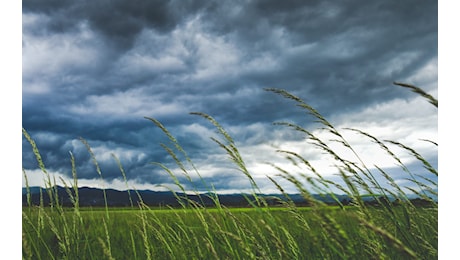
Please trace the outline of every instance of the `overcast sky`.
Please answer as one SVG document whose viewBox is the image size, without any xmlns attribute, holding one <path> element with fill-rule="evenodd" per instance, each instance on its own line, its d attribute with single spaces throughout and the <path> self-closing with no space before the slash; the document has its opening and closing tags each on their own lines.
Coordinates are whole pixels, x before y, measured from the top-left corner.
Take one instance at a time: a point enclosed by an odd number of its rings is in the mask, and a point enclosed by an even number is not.
<svg viewBox="0 0 460 260">
<path fill-rule="evenodd" d="M 415 85 L 437 98 L 438 92 L 438 1 L 208 1 L 52 1 L 24 0 L 22 4 L 22 125 L 36 142 L 48 172 L 66 180 L 71 176 L 70 152 L 74 155 L 81 186 L 126 188 L 119 168 L 112 154 L 119 158 L 131 188 L 159 190 L 164 186 L 174 187 L 173 181 L 163 169 L 151 162 L 162 162 L 183 181 L 187 189 L 193 189 L 161 144 L 174 147 L 163 132 L 145 117 L 157 118 L 177 139 L 189 156 L 205 181 L 221 192 L 235 192 L 247 190 L 251 184 L 229 159 L 225 152 L 209 138 L 218 137 L 212 123 L 189 112 L 203 112 L 212 116 L 230 133 L 256 182 L 265 193 L 277 190 L 265 176 L 275 177 L 290 191 L 296 190 L 277 177 L 278 172 L 270 163 L 295 173 L 306 170 L 294 165 L 276 150 L 281 149 L 297 152 L 312 163 L 323 175 L 333 179 L 337 172 L 336 162 L 313 146 L 300 133 L 272 123 L 281 121 L 295 123 L 323 137 L 320 125 L 294 102 L 263 88 L 284 88 L 316 109 L 343 133 L 370 168 L 375 164 L 389 172 L 404 185 L 406 177 L 392 160 L 366 138 L 344 128 L 358 128 L 379 138 L 399 141 L 415 149 L 437 168 L 437 147 L 423 139 L 438 142 L 437 109 L 423 98 L 407 89 L 392 85 L 395 81 Z M 31 186 L 40 185 L 43 179 L 29 143 L 23 138 L 22 163 Z M 397 147 L 388 144 L 410 169 L 423 176 L 429 176 L 419 162 Z M 104 183 L 100 179 L 88 152 L 80 137 L 88 142 L 100 166 Z M 188 164 L 197 189 L 206 190 Z M 345 158 L 350 154 L 335 143 L 331 143 Z"/>
</svg>

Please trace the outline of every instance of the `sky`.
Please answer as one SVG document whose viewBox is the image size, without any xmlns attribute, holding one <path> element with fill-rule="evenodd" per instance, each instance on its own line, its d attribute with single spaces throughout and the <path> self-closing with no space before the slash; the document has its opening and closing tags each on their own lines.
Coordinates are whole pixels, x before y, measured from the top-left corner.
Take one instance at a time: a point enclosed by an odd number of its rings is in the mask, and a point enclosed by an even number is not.
<svg viewBox="0 0 460 260">
<path fill-rule="evenodd" d="M 375 172 L 375 164 L 388 172 L 403 186 L 410 185 L 400 167 L 375 144 L 368 139 L 346 128 L 356 128 L 383 140 L 398 141 L 414 149 L 438 169 L 438 148 L 427 140 L 438 143 L 438 110 L 421 96 L 392 83 L 399 82 L 415 85 L 436 98 L 438 93 L 438 1 L 366 1 L 360 0 L 338 1 L 141 1 L 37 1 L 23 0 L 22 5 L 22 126 L 35 141 L 48 173 L 54 176 L 59 184 L 72 178 L 71 156 L 74 156 L 79 185 L 120 189 L 132 188 L 157 190 L 176 189 L 174 181 L 158 163 L 162 164 L 173 172 L 188 190 L 208 191 L 211 184 L 217 192 L 230 193 L 251 190 L 250 182 L 213 139 L 223 140 L 209 121 L 190 112 L 203 112 L 215 118 L 232 137 L 248 169 L 262 192 L 278 192 L 267 176 L 274 178 L 289 192 L 296 192 L 295 187 L 280 177 L 275 165 L 294 174 L 309 173 L 305 167 L 293 164 L 280 150 L 294 151 L 309 161 L 326 178 L 338 180 L 337 162 L 291 128 L 272 124 L 276 122 L 295 123 L 322 138 L 344 158 L 357 159 L 331 138 L 311 116 L 294 102 L 264 89 L 271 88 L 283 89 L 300 98 L 317 110 L 340 131 L 370 169 Z M 22 137 L 22 164 L 29 186 L 43 185 L 44 176 L 26 139 Z M 177 140 L 193 163 L 189 165 L 181 152 L 176 151 L 194 182 L 189 182 L 163 146 L 175 148 L 163 131 L 145 117 L 158 119 Z M 397 146 L 386 143 L 412 172 L 437 181 L 415 158 Z M 100 168 L 102 180 L 89 152 L 81 138 L 87 142 Z M 115 158 L 119 159 L 126 176 L 125 181 Z M 203 185 L 193 166 L 204 181 Z"/>
</svg>

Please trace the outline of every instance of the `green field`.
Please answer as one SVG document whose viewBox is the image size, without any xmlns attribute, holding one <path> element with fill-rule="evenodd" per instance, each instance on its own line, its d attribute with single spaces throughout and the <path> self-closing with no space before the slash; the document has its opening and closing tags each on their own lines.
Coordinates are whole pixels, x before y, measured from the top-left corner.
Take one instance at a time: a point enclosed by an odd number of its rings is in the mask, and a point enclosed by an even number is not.
<svg viewBox="0 0 460 260">
<path fill-rule="evenodd" d="M 78 211 L 67 208 L 33 208 L 23 208 L 23 252 L 25 259 L 197 259 L 380 259 L 437 259 L 437 237 L 432 235 L 437 231 L 437 210 L 432 208 L 413 208 L 406 219 L 404 207 L 394 207 L 391 212 L 384 208 L 368 208 L 369 218 L 360 215 L 364 213 L 354 207 L 294 208 L 240 208 L 184 209 L 158 210 L 145 208 L 135 209 L 96 209 L 82 208 Z M 398 222 L 393 218 L 388 218 L 388 214 L 396 214 Z"/>
</svg>

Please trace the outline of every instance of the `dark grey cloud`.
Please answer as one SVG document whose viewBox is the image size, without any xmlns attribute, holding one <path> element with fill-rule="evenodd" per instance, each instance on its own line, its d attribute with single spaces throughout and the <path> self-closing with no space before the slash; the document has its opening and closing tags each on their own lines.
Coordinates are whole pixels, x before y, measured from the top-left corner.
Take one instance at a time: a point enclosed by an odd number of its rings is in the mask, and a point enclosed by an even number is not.
<svg viewBox="0 0 460 260">
<path fill-rule="evenodd" d="M 201 164 L 213 164 L 208 159 L 222 151 L 207 138 L 215 133 L 210 122 L 187 113 L 197 111 L 210 114 L 232 133 L 238 134 L 235 139 L 250 150 L 252 146 L 283 140 L 301 140 L 300 135 L 284 132 L 270 125 L 275 121 L 291 121 L 308 126 L 314 120 L 292 102 L 262 89 L 269 87 L 283 88 L 304 99 L 324 115 L 342 123 L 348 115 L 402 99 L 410 101 L 415 95 L 392 85 L 392 81 L 401 81 L 419 86 L 437 95 L 437 1 L 393 1 L 375 2 L 354 0 L 338 2 L 326 1 L 171 1 L 23 1 L 23 126 L 36 140 L 48 168 L 69 175 L 69 150 L 75 155 L 81 177 L 90 178 L 96 174 L 88 152 L 77 139 L 82 136 L 93 146 L 107 180 L 121 177 L 110 151 L 118 152 L 129 179 L 155 184 L 167 182 L 167 177 L 161 169 L 148 163 L 155 161 L 176 167 L 159 143 L 170 144 L 163 132 L 143 116 L 157 118 L 172 132 L 194 160 Z M 32 170 L 36 164 L 28 144 L 23 141 L 23 166 Z M 222 185 L 232 183 L 233 174 L 222 174 L 219 181 Z M 209 180 L 216 180 L 210 172 Z"/>
<path fill-rule="evenodd" d="M 202 1 L 96 1 L 23 1 L 23 13 L 38 13 L 46 15 L 50 18 L 46 24 L 47 33 L 61 33 L 69 31 L 75 31 L 79 23 L 86 21 L 95 30 L 107 38 L 106 44 L 113 47 L 129 48 L 133 42 L 134 38 L 145 28 L 151 28 L 165 33 L 173 29 L 183 19 L 187 19 L 187 15 L 197 13 L 203 4 Z"/>
</svg>

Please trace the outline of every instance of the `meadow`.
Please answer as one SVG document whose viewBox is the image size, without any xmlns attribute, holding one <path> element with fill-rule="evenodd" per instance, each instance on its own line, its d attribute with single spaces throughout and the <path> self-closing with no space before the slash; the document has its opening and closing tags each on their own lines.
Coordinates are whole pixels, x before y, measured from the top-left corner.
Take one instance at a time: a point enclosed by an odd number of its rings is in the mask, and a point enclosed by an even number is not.
<svg viewBox="0 0 460 260">
<path fill-rule="evenodd" d="M 392 144 L 414 157 L 437 180 L 438 171 L 415 150 L 395 140 L 380 140 L 370 134 L 357 129 L 346 129 L 368 138 L 394 159 L 409 180 L 416 188 L 399 185 L 395 179 L 375 162 L 378 171 L 373 171 L 361 161 L 359 155 L 339 131 L 317 111 L 298 97 L 279 89 L 266 89 L 289 100 L 312 116 L 322 129 L 335 136 L 334 142 L 339 143 L 357 158 L 355 162 L 345 159 L 335 152 L 328 143 L 309 130 L 293 123 L 279 122 L 274 124 L 302 133 L 321 152 L 329 154 L 336 163 L 341 182 L 335 182 L 321 175 L 307 159 L 292 151 L 278 151 L 288 156 L 293 163 L 301 164 L 310 170 L 298 176 L 273 164 L 282 179 L 289 181 L 308 202 L 309 207 L 300 207 L 293 202 L 277 179 L 266 176 L 286 197 L 275 206 L 270 206 L 264 198 L 256 195 L 260 193 L 259 187 L 249 171 L 233 139 L 212 116 L 202 113 L 193 113 L 213 124 L 221 138 L 213 138 L 214 142 L 225 151 L 244 176 L 250 181 L 253 191 L 248 208 L 230 208 L 220 203 L 217 193 L 198 196 L 210 196 L 214 204 L 207 206 L 183 196 L 176 196 L 182 207 L 161 209 L 142 203 L 125 208 L 88 208 L 79 206 L 78 185 L 74 160 L 71 153 L 71 167 L 75 182 L 64 184 L 73 203 L 72 208 L 60 205 L 55 187 L 57 183 L 47 171 L 33 138 L 23 128 L 23 135 L 30 144 L 46 181 L 46 191 L 40 195 L 49 198 L 49 203 L 29 204 L 23 207 L 22 249 L 23 259 L 437 259 L 438 224 L 437 182 L 420 173 L 409 170 L 395 154 L 388 144 Z M 147 118 L 163 131 L 170 141 L 171 147 L 163 146 L 183 172 L 176 173 L 159 163 L 175 182 L 177 190 L 185 192 L 184 185 L 178 181 L 177 174 L 190 175 L 188 167 L 199 173 L 186 153 L 172 134 L 155 118 Z M 340 190 L 352 200 L 346 204 L 337 199 L 336 206 L 330 206 L 312 196 L 313 192 L 334 196 L 332 188 Z M 437 107 L 437 100 L 417 87 L 400 83 L 395 84 L 416 92 Z M 93 159 L 97 173 L 102 177 L 100 169 L 88 143 L 82 139 Z M 408 198 L 415 194 L 426 203 L 422 208 Z M 376 202 L 372 206 L 364 201 L 370 197 Z M 123 178 L 127 181 L 123 168 L 119 165 Z M 436 150 L 438 144 L 428 140 Z M 382 178 L 387 185 L 383 185 Z"/>
</svg>

